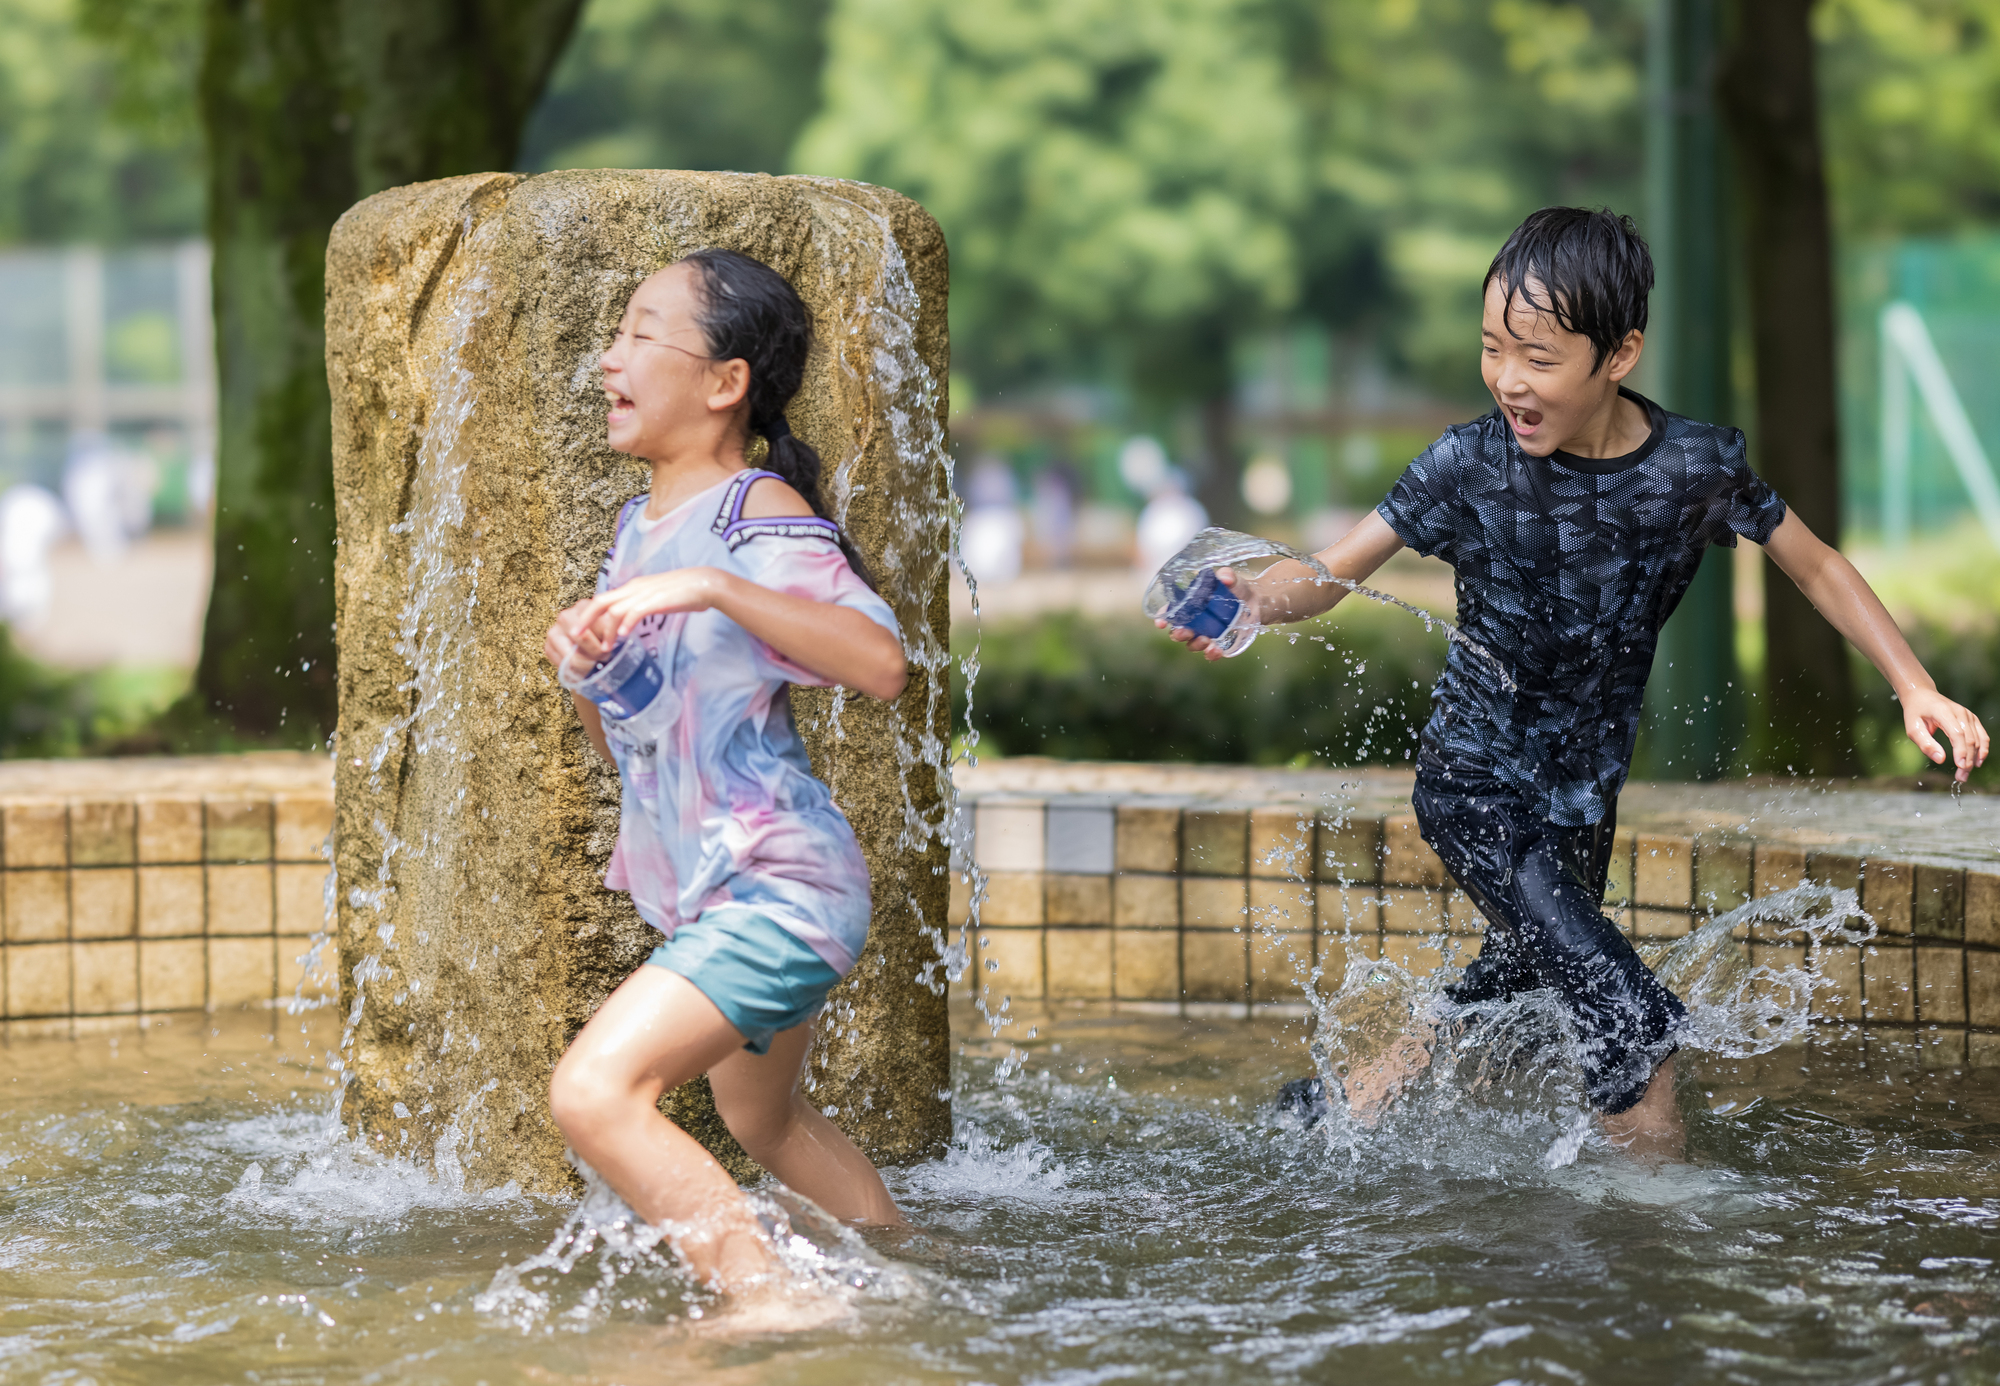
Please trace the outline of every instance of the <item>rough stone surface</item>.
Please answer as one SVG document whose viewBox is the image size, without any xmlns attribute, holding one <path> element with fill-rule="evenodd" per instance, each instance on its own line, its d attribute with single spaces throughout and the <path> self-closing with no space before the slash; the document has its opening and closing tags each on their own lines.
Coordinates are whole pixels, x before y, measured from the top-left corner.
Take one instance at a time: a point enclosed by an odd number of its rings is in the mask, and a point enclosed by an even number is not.
<svg viewBox="0 0 2000 1386">
<path fill-rule="evenodd" d="M 790 423 L 828 461 L 830 495 L 917 646 L 947 636 L 942 456 L 910 452 L 911 420 L 941 430 L 947 358 L 945 245 L 935 223 L 915 203 L 880 188 L 816 179 L 655 171 L 476 175 L 395 189 L 361 202 L 335 228 L 328 256 L 328 367 L 334 405 L 340 718 L 336 769 L 341 1002 L 352 1033 L 344 1119 L 383 1148 L 433 1160 L 446 1176 L 550 1190 L 573 1181 L 545 1101 L 549 1072 L 576 1030 L 654 943 L 625 896 L 601 887 L 618 820 L 615 774 L 597 759 L 539 650 L 553 613 L 589 592 L 619 506 L 649 483 L 645 466 L 608 448 L 595 363 L 638 280 L 700 245 L 726 246 L 762 259 L 790 277 L 814 314 L 818 340 Z M 913 657 L 911 685 L 895 705 L 801 689 L 793 702 L 815 764 L 856 829 L 874 876 L 875 916 L 867 952 L 830 1004 L 808 1076 L 809 1092 L 878 1162 L 933 1155 L 948 1135 L 949 1022 L 936 963 L 948 906 L 942 841 L 907 824 L 939 821 L 943 780 L 908 749 L 948 732 L 943 682 Z M 688 1084 L 666 1104 L 743 1175 L 753 1171 L 715 1122 L 704 1084 Z M 928 372 L 883 370 L 899 331 Z"/>
</svg>

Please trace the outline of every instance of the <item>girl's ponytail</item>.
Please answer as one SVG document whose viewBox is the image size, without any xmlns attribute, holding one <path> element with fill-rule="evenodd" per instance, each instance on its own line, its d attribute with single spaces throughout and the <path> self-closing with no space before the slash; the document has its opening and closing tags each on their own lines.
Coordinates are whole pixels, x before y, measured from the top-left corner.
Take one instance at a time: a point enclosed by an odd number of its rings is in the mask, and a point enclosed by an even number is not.
<svg viewBox="0 0 2000 1386">
<path fill-rule="evenodd" d="M 763 263 L 733 251 L 703 248 L 684 258 L 695 268 L 703 302 L 696 316 L 714 359 L 744 359 L 750 368 L 749 431 L 764 437 L 770 448 L 765 467 L 791 485 L 821 518 L 829 519 L 821 492 L 823 463 L 815 450 L 793 435 L 783 412 L 800 387 L 811 342 L 810 318 L 803 302 L 785 278 Z M 850 566 L 872 589 L 875 585 L 866 563 L 843 529 L 837 541 Z"/>
</svg>

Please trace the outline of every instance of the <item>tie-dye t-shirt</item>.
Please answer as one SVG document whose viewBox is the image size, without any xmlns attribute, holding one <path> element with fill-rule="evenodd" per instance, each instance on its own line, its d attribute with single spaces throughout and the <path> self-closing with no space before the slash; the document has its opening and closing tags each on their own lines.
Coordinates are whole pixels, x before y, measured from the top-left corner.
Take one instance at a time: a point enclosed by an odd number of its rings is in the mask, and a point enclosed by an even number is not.
<svg viewBox="0 0 2000 1386">
<path fill-rule="evenodd" d="M 870 914 L 869 875 L 850 825 L 812 772 L 791 716 L 788 684 L 826 685 L 829 681 L 790 661 L 720 612 L 647 616 L 632 632 L 660 664 L 666 684 L 651 705 L 628 720 L 602 718 L 623 785 L 621 830 L 605 884 L 630 893 L 642 918 L 671 937 L 677 926 L 721 905 L 748 907 L 793 934 L 842 975 L 851 969 L 866 937 Z M 894 633 L 899 628 L 887 604 L 855 574 L 835 542 L 830 522 L 798 517 L 742 518 L 743 501 L 754 481 L 772 473 L 746 470 L 685 503 L 655 524 L 633 523 L 644 499 L 627 506 L 597 585 L 601 593 L 639 576 L 688 567 L 715 567 L 784 594 L 855 609 Z"/>
<path fill-rule="evenodd" d="M 1456 644 L 1451 647 L 1423 736 L 1425 750 L 1460 776 L 1506 783 L 1554 825 L 1581 826 L 1599 822 L 1625 782 L 1660 629 L 1685 593 L 1709 544 L 1734 547 L 1738 535 L 1766 544 L 1787 512 L 1784 502 L 1748 467 L 1743 433 L 1674 416 L 1629 391 L 1620 391 L 1649 413 L 1652 434 L 1636 453 L 1614 459 L 1528 456 L 1499 412 L 1448 430 L 1407 468 L 1377 511 L 1413 551 L 1442 558 L 1455 568 L 1459 625 L 1510 669 L 1518 687 L 1511 692 Z"/>
</svg>

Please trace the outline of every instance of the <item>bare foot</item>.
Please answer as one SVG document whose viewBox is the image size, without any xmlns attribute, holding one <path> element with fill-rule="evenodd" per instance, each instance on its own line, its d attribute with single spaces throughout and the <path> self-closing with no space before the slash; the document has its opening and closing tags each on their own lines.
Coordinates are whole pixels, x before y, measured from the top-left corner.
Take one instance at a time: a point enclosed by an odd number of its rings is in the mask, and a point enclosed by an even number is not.
<svg viewBox="0 0 2000 1386">
<path fill-rule="evenodd" d="M 853 1314 L 852 1302 L 837 1292 L 781 1271 L 750 1287 L 731 1293 L 721 1306 L 709 1313 L 700 1323 L 702 1337 L 743 1338 L 803 1332 L 838 1322 Z"/>
<path fill-rule="evenodd" d="M 1685 1127 L 1674 1097 L 1675 1056 L 1671 1055 L 1656 1068 L 1640 1101 L 1626 1111 L 1601 1117 L 1603 1132 L 1611 1145 L 1643 1163 L 1658 1164 L 1682 1160 L 1685 1156 Z"/>
<path fill-rule="evenodd" d="M 1420 1033 L 1407 1031 L 1398 1035 L 1381 1051 L 1355 1063 L 1342 1078 L 1341 1086 L 1351 1114 L 1364 1125 L 1373 1126 L 1413 1080 L 1428 1067 L 1431 1059 L 1430 1045 L 1435 1033 L 1428 1025 Z"/>
</svg>

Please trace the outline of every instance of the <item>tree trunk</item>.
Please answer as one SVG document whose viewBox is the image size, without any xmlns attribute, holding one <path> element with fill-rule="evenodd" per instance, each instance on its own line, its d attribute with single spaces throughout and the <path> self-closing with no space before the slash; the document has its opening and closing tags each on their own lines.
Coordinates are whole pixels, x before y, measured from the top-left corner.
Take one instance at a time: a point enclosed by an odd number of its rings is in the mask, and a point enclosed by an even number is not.
<svg viewBox="0 0 2000 1386">
<path fill-rule="evenodd" d="M 324 261 L 330 227 L 354 202 L 387 186 L 512 166 L 523 128 L 582 6 L 577 0 L 207 0 L 199 101 L 208 144 L 219 396 L 214 582 L 194 686 L 198 707 L 244 737 L 311 745 L 331 733 L 335 720 L 330 408 L 324 362 Z"/>
<path fill-rule="evenodd" d="M 1737 0 L 1721 85 L 1724 111 L 1736 153 L 1747 238 L 1747 271 L 1756 379 L 1758 468 L 1801 521 L 1829 543 L 1840 542 L 1841 506 L 1836 405 L 1836 352 L 1831 239 L 1810 26 L 1811 0 Z M 1759 758 L 1765 768 L 1823 775 L 1853 775 L 1859 769 L 1854 737 L 1855 697 L 1845 641 L 1773 564 L 1765 582 L 1765 706 L 1768 729 Z"/>
</svg>

